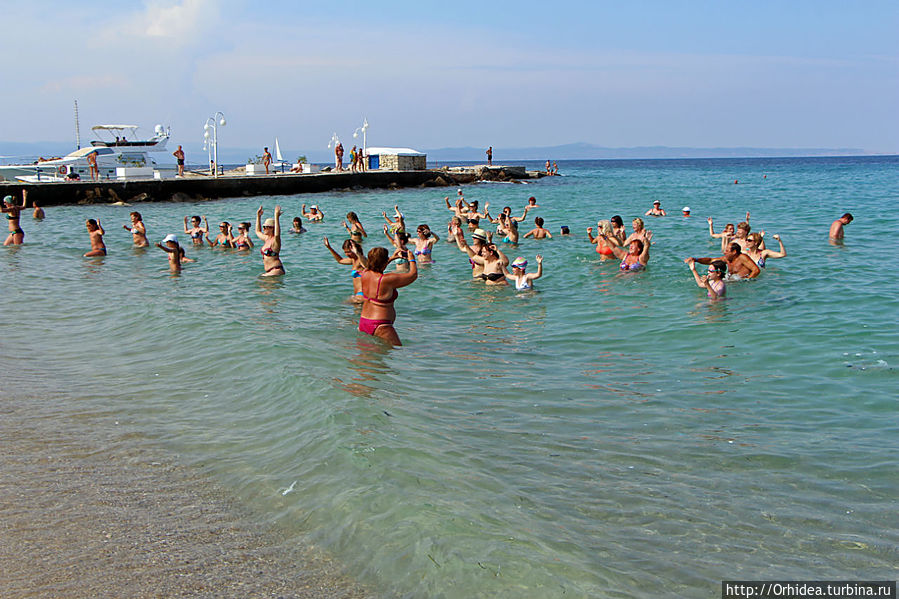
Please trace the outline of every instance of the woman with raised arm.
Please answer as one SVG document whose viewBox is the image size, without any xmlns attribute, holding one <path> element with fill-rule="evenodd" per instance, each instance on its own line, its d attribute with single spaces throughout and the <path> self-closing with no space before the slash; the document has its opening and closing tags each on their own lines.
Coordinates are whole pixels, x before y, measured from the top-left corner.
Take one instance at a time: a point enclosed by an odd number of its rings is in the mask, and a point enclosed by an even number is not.
<svg viewBox="0 0 899 599">
<path fill-rule="evenodd" d="M 467 208 L 462 217 L 464 221 L 468 224 L 469 231 L 473 231 L 479 227 L 480 218 L 489 218 L 487 214 L 489 207 L 489 201 L 485 205 L 485 213 L 479 213 L 479 200 L 475 200 L 470 203 L 466 202 Z"/>
<path fill-rule="evenodd" d="M 726 291 L 726 286 L 723 278 L 727 271 L 727 264 L 722 260 L 714 260 L 709 264 L 707 276 L 700 276 L 697 271 L 694 258 L 691 257 L 684 260 L 690 269 L 698 287 L 703 288 L 707 290 L 707 294 L 710 299 L 724 299 Z"/>
<path fill-rule="evenodd" d="M 215 241 L 210 240 L 208 234 L 205 237 L 210 246 L 213 247 L 219 246 L 223 248 L 232 248 L 234 239 L 231 226 L 227 221 L 223 221 L 219 226 L 220 232 L 216 237 Z"/>
<path fill-rule="evenodd" d="M 765 268 L 766 260 L 784 258 L 787 254 L 784 245 L 779 235 L 776 234 L 772 237 L 780 244 L 780 251 L 776 251 L 769 249 L 760 249 L 760 245 L 764 242 L 761 233 L 750 233 L 746 239 L 746 245 L 742 253 L 751 258 L 761 268 Z"/>
<path fill-rule="evenodd" d="M 191 226 L 192 227 L 188 228 L 188 217 L 184 216 L 184 232 L 189 235 L 194 245 L 199 246 L 203 245 L 204 236 L 208 235 L 209 228 L 206 216 L 202 216 L 202 220 L 205 225 L 204 227 L 200 227 L 201 217 L 196 215 L 191 217 L 190 216 Z"/>
<path fill-rule="evenodd" d="M 448 234 L 447 239 L 448 243 L 456 244 L 456 238 L 458 234 L 461 234 L 462 230 L 462 221 L 459 217 L 453 216 L 447 227 Z"/>
<path fill-rule="evenodd" d="M 709 227 L 709 231 L 710 237 L 719 239 L 723 237 L 727 238 L 733 236 L 735 231 L 733 223 L 727 223 L 721 233 L 715 233 L 713 227 L 713 221 L 712 217 L 708 217 L 707 220 Z"/>
<path fill-rule="evenodd" d="M 470 253 L 470 261 L 481 266 L 483 270 L 479 277 L 484 281 L 486 285 L 508 285 L 503 272 L 503 268 L 509 261 L 507 257 L 499 250 L 495 244 L 489 244 L 483 250 L 482 255 Z"/>
<path fill-rule="evenodd" d="M 422 224 L 417 227 L 417 236 L 414 240 L 416 248 L 413 253 L 422 264 L 433 262 L 431 255 L 434 245 L 439 241 L 439 237 L 431 231 L 427 224 Z"/>
<path fill-rule="evenodd" d="M 510 274 L 504 265 L 501 266 L 504 277 L 513 283 L 517 291 L 530 290 L 534 289 L 533 281 L 541 277 L 543 273 L 543 256 L 539 254 L 535 257 L 538 265 L 536 273 L 526 273 L 526 269 L 528 262 L 522 257 L 518 257 L 511 263 L 512 273 Z"/>
<path fill-rule="evenodd" d="M 249 251 L 254 245 L 249 236 L 250 222 L 242 222 L 238 224 L 238 235 L 233 238 L 232 243 L 235 250 L 242 251 Z"/>
<path fill-rule="evenodd" d="M 350 239 L 344 241 L 342 247 L 345 256 L 341 257 L 330 245 L 327 237 L 323 237 L 324 244 L 334 258 L 339 264 L 352 265 L 353 269 L 351 273 L 351 277 L 353 285 L 354 294 L 351 298 L 352 303 L 362 303 L 364 300 L 361 282 L 362 272 L 367 266 L 367 260 L 363 253 L 362 246 L 356 242 Z"/>
<path fill-rule="evenodd" d="M 385 235 L 395 249 L 394 256 L 390 261 L 396 260 L 396 272 L 409 272 L 409 262 L 405 259 L 406 245 L 410 238 L 408 234 L 403 231 L 397 231 L 391 235 L 388 225 L 384 224 L 383 230 Z"/>
<path fill-rule="evenodd" d="M 597 224 L 597 229 L 598 235 L 594 238 L 592 234 L 593 230 L 591 227 L 587 229 L 588 238 L 592 244 L 596 244 L 596 252 L 600 254 L 600 260 L 615 260 L 615 255 L 612 248 L 622 246 L 617 236 L 615 236 L 610 220 L 600 220 Z"/>
<path fill-rule="evenodd" d="M 263 241 L 263 245 L 261 249 L 265 271 L 261 276 L 266 277 L 284 275 L 286 271 L 279 256 L 281 245 L 279 218 L 282 212 L 280 206 L 276 205 L 274 209 L 274 218 L 267 218 L 263 224 L 261 220 L 264 209 L 260 206 L 256 214 L 255 232 L 257 237 Z"/>
<path fill-rule="evenodd" d="M 14 204 L 14 198 L 10 195 L 5 196 L 3 200 L 3 204 L 0 209 L 5 214 L 8 221 L 8 226 L 9 234 L 4 242 L 4 246 L 15 245 L 21 245 L 24 240 L 24 232 L 21 228 L 20 223 L 20 214 L 27 204 L 26 190 L 23 190 L 23 202 L 21 206 Z"/>
<path fill-rule="evenodd" d="M 368 268 L 362 273 L 362 288 L 364 300 L 358 329 L 364 333 L 381 338 L 394 345 L 401 346 L 402 344 L 393 325 L 396 318 L 394 303 L 398 296 L 397 289 L 408 285 L 415 281 L 418 275 L 416 261 L 412 253 L 405 249 L 404 257 L 411 265 L 408 273 L 393 273 L 385 274 L 384 271 L 390 260 L 387 249 L 377 246 L 369 251 L 367 259 Z"/>
<path fill-rule="evenodd" d="M 364 237 L 367 237 L 367 234 L 357 215 L 354 211 L 349 211 L 346 216 L 346 220 L 343 223 L 343 225 L 349 235 L 351 240 L 355 242 L 361 246 Z"/>
<path fill-rule="evenodd" d="M 193 260 L 186 257 L 186 253 L 179 243 L 175 234 L 169 234 L 164 238 L 162 243 L 156 243 L 156 246 L 163 250 L 167 253 L 171 272 L 181 272 L 182 268 L 182 263 L 187 262 L 192 262 Z"/>
<path fill-rule="evenodd" d="M 91 250 L 84 254 L 84 257 L 90 257 L 103 256 L 107 255 L 106 247 L 103 241 L 103 236 L 105 232 L 100 223 L 99 220 L 91 219 L 86 219 L 86 227 L 90 238 Z"/>
<path fill-rule="evenodd" d="M 630 242 L 636 239 L 646 241 L 646 235 L 647 231 L 644 226 L 644 222 L 642 218 L 638 217 L 632 221 L 633 231 L 625 240 L 621 245 L 624 246 L 628 246 Z"/>
<path fill-rule="evenodd" d="M 642 270 L 646 265 L 650 257 L 650 249 L 652 233 L 653 232 L 646 230 L 643 239 L 634 239 L 629 242 L 627 251 L 619 247 L 612 247 L 613 252 L 617 258 L 622 259 L 619 268 L 622 271 L 633 271 Z M 599 236 L 604 236 L 601 232 Z"/>
<path fill-rule="evenodd" d="M 306 205 L 305 203 L 301 205 L 301 215 L 309 221 L 315 222 L 319 222 L 323 220 L 324 215 L 317 205 L 312 205 L 309 212 L 306 211 Z"/>
<path fill-rule="evenodd" d="M 146 234 L 146 228 L 142 221 L 142 215 L 138 212 L 135 211 L 130 213 L 131 226 L 123 225 L 123 228 L 131 233 L 133 237 L 133 243 L 135 247 L 148 247 L 149 243 Z"/>
</svg>

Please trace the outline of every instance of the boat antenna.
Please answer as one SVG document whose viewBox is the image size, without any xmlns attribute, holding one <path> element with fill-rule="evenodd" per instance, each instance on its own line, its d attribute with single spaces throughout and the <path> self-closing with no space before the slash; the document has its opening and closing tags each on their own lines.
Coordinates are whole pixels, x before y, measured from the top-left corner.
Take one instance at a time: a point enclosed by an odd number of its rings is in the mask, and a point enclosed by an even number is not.
<svg viewBox="0 0 899 599">
<path fill-rule="evenodd" d="M 74 102 L 75 129 L 76 139 L 76 149 L 81 149 L 80 140 L 80 130 L 77 98 Z"/>
</svg>

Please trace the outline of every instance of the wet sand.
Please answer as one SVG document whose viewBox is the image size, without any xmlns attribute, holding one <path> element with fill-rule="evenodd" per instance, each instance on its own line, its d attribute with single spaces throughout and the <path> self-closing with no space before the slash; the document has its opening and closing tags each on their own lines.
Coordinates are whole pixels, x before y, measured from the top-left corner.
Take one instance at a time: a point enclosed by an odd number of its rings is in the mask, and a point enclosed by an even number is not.
<svg viewBox="0 0 899 599">
<path fill-rule="evenodd" d="M 162 450 L 148 449 L 123 427 L 115 427 L 106 415 L 73 417 L 31 400 L 14 400 L 0 395 L 0 592 L 0 597 L 136 597 L 286 597 L 358 598 L 369 596 L 361 586 L 341 575 L 339 567 L 314 548 L 297 548 L 276 531 L 255 523 L 251 515 L 232 501 L 214 482 L 183 466 Z M 110 430 L 106 440 L 96 434 L 97 425 Z"/>
</svg>

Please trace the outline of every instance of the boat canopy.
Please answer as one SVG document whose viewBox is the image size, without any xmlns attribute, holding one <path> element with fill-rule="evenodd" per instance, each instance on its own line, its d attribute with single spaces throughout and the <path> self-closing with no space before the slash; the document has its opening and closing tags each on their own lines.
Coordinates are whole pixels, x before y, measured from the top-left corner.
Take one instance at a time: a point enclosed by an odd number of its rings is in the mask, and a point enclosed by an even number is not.
<svg viewBox="0 0 899 599">
<path fill-rule="evenodd" d="M 91 128 L 95 131 L 100 130 L 120 130 L 129 129 L 134 130 L 140 127 L 136 125 L 98 125 Z"/>
</svg>

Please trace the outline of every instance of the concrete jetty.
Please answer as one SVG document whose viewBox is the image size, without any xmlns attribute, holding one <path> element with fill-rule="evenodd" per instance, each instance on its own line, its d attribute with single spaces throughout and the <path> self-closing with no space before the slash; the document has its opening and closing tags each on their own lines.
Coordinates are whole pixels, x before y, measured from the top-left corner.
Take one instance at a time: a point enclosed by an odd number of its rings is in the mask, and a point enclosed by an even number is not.
<svg viewBox="0 0 899 599">
<path fill-rule="evenodd" d="M 21 189 L 27 189 L 29 198 L 43 206 L 119 202 L 134 203 L 148 201 L 179 201 L 190 202 L 233 197 L 292 195 L 333 191 L 347 191 L 376 188 L 393 189 L 416 187 L 437 187 L 454 186 L 482 181 L 517 181 L 540 178 L 546 174 L 538 171 L 528 171 L 522 166 L 484 166 L 442 167 L 437 169 L 406 171 L 388 171 L 380 170 L 352 173 L 347 171 L 310 174 L 281 173 L 269 175 L 248 175 L 230 172 L 216 178 L 209 176 L 192 176 L 162 179 L 115 180 L 95 182 L 83 181 L 40 183 L 0 182 L 0 196 L 9 195 L 21 197 Z"/>
</svg>

